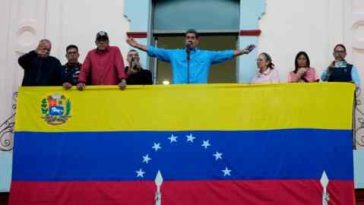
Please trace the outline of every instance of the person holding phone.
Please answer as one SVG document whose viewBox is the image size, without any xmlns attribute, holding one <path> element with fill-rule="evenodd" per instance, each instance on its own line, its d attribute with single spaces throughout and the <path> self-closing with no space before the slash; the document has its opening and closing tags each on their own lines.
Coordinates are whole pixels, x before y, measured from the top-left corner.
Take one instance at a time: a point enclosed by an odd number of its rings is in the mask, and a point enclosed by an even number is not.
<svg viewBox="0 0 364 205">
<path fill-rule="evenodd" d="M 311 67 L 310 66 L 310 61 L 309 57 L 307 53 L 303 51 L 301 51 L 296 55 L 295 62 L 295 69 L 289 73 L 288 80 L 288 82 L 292 83 L 299 82 L 317 82 L 319 81 L 316 75 L 315 69 Z"/>
<path fill-rule="evenodd" d="M 47 39 L 41 39 L 36 49 L 19 57 L 18 61 L 19 65 L 23 68 L 24 72 L 24 78 L 23 76 L 22 86 L 55 86 L 62 85 L 63 81 L 62 66 L 58 59 L 50 55 L 51 50 L 52 46 L 51 42 Z"/>
<path fill-rule="evenodd" d="M 201 50 L 198 48 L 199 40 L 199 35 L 196 30 L 192 29 L 188 29 L 185 34 L 185 47 L 182 49 L 169 49 L 157 48 L 152 46 L 148 46 L 142 45 L 138 43 L 132 38 L 127 38 L 127 43 L 131 46 L 146 52 L 151 57 L 155 57 L 161 60 L 172 64 L 173 84 L 200 84 L 207 83 L 209 74 L 210 66 L 213 64 L 221 63 L 234 58 L 241 55 L 250 53 L 255 47 L 253 44 L 243 49 L 219 51 Z"/>
<path fill-rule="evenodd" d="M 329 68 L 325 69 L 321 76 L 321 80 L 331 82 L 352 82 L 358 87 L 360 87 L 360 79 L 357 68 L 353 65 L 348 63 L 345 59 L 347 54 L 346 49 L 346 48 L 343 44 L 339 44 L 334 47 L 333 55 L 335 59 L 328 67 Z"/>
<path fill-rule="evenodd" d="M 125 72 L 127 76 L 126 80 L 128 85 L 149 85 L 153 84 L 152 75 L 152 74 L 149 70 L 143 69 L 140 63 L 140 59 L 139 55 L 137 51 L 133 49 L 130 49 L 127 55 L 127 61 L 129 65 L 125 67 Z"/>
</svg>

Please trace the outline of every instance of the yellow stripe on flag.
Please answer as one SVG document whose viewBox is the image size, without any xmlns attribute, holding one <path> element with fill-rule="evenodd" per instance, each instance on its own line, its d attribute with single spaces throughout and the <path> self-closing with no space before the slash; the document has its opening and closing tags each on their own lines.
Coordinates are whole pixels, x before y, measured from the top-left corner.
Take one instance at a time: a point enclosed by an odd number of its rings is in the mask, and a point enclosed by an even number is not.
<svg viewBox="0 0 364 205">
<path fill-rule="evenodd" d="M 22 87 L 19 91 L 16 121 L 16 131 L 58 132 L 91 131 L 153 130 L 157 131 L 172 130 L 261 130 L 301 128 L 336 129 L 352 129 L 352 109 L 354 93 L 354 85 L 339 83 L 314 83 L 306 84 L 298 83 L 296 84 L 253 85 L 236 84 L 147 86 L 130 86 L 124 91 L 120 91 L 116 86 L 88 87 L 85 91 L 81 92 L 74 89 L 66 91 L 59 87 Z M 59 96 L 64 95 L 70 104 L 69 115 L 64 123 L 57 123 L 49 124 L 44 114 L 49 107 L 48 96 Z M 62 104 L 65 109 L 65 99 Z"/>
</svg>

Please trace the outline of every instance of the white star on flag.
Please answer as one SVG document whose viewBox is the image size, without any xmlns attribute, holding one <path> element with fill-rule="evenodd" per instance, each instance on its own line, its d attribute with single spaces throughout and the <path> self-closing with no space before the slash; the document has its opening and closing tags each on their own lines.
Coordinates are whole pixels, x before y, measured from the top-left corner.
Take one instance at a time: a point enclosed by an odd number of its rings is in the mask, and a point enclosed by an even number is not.
<svg viewBox="0 0 364 205">
<path fill-rule="evenodd" d="M 177 142 L 177 140 L 178 136 L 174 136 L 173 134 L 168 138 L 170 141 L 170 143 Z"/>
<path fill-rule="evenodd" d="M 144 178 L 144 176 L 145 172 L 141 169 L 140 169 L 136 171 L 137 177 Z"/>
<path fill-rule="evenodd" d="M 204 142 L 203 140 L 203 144 L 202 145 L 200 145 L 206 149 L 210 146 L 212 145 L 210 144 L 209 140 L 205 140 Z"/>
<path fill-rule="evenodd" d="M 152 148 L 156 151 L 160 150 L 162 148 L 160 144 L 161 143 L 154 143 Z"/>
<path fill-rule="evenodd" d="M 195 137 L 191 134 L 186 136 L 187 138 L 187 142 L 189 142 L 193 143 L 196 138 L 197 137 Z"/>
<path fill-rule="evenodd" d="M 230 176 L 231 174 L 231 170 L 226 167 L 224 168 L 226 169 L 222 170 L 222 171 L 225 177 L 226 176 Z"/>
<path fill-rule="evenodd" d="M 217 151 L 216 152 L 216 153 L 212 155 L 215 157 L 215 160 L 223 159 L 222 158 L 223 153 L 221 153 Z"/>
<path fill-rule="evenodd" d="M 144 163 L 148 164 L 150 160 L 153 160 L 149 157 L 148 153 L 147 155 L 143 156 L 143 163 Z"/>
</svg>

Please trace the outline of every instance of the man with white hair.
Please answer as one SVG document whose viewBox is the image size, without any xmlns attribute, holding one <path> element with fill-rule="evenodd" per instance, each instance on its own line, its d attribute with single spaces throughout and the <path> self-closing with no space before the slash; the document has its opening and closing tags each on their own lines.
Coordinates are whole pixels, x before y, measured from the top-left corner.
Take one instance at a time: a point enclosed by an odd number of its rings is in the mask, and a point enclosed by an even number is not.
<svg viewBox="0 0 364 205">
<path fill-rule="evenodd" d="M 42 39 L 39 43 L 36 49 L 25 54 L 21 56 L 18 60 L 19 65 L 24 69 L 24 75 L 22 83 L 22 86 L 55 86 L 62 85 L 63 81 L 62 68 L 60 61 L 57 58 L 50 56 L 50 53 L 52 46 L 51 42 L 47 39 Z"/>
</svg>

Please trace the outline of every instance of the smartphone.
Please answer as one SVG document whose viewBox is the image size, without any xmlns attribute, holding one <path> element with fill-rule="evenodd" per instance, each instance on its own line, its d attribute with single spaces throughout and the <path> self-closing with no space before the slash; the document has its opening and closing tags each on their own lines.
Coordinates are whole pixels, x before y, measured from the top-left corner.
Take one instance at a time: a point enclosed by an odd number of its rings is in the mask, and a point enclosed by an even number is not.
<svg viewBox="0 0 364 205">
<path fill-rule="evenodd" d="M 340 68 L 346 67 L 347 65 L 348 64 L 344 61 L 339 61 L 335 62 L 335 67 Z"/>
</svg>

